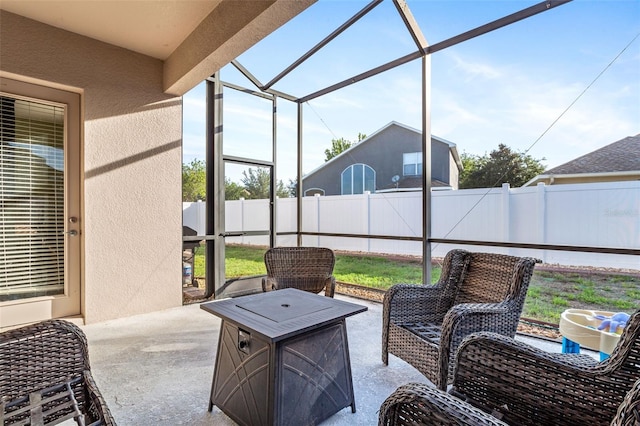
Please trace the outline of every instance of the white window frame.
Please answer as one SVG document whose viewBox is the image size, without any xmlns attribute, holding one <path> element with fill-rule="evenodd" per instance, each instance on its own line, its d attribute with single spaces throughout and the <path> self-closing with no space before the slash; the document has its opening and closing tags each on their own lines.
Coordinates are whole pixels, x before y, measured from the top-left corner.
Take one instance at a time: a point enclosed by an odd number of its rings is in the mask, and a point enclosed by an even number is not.
<svg viewBox="0 0 640 426">
<path fill-rule="evenodd" d="M 414 152 L 410 153 L 403 153 L 403 176 L 418 176 L 422 174 L 422 152 Z M 406 173 L 406 167 L 411 165 L 413 169 L 413 173 Z M 419 173 L 418 171 L 419 167 L 421 169 Z"/>
<path fill-rule="evenodd" d="M 341 195 L 351 195 L 362 194 L 366 192 L 375 193 L 376 175 L 376 171 L 370 166 L 366 164 L 362 163 L 355 163 L 345 168 L 342 172 L 340 176 Z M 353 168 L 357 166 L 362 166 L 362 184 L 363 192 L 353 193 L 354 184 L 354 177 Z M 343 176 L 349 169 L 351 172 L 351 190 L 349 193 L 345 193 L 344 182 Z M 373 172 L 373 188 L 367 189 L 366 184 L 366 170 L 369 169 Z"/>
</svg>

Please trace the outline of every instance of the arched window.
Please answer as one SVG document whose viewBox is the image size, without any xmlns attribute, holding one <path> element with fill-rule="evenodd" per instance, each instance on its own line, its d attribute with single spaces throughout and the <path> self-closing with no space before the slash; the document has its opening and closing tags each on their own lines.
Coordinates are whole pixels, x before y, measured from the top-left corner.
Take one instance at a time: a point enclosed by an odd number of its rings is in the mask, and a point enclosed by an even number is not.
<svg viewBox="0 0 640 426">
<path fill-rule="evenodd" d="M 341 175 L 341 195 L 362 194 L 366 191 L 373 193 L 375 192 L 375 173 L 374 169 L 367 165 L 363 164 L 353 164 L 344 170 Z"/>
<path fill-rule="evenodd" d="M 305 190 L 304 195 L 305 196 L 313 196 L 317 195 L 324 196 L 325 194 L 325 190 L 320 188 L 312 188 Z"/>
</svg>

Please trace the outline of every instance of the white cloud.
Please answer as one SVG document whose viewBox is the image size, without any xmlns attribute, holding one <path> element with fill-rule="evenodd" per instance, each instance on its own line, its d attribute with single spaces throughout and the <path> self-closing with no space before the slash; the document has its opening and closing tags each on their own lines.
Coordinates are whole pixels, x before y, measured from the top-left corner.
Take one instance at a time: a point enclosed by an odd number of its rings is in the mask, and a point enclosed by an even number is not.
<svg viewBox="0 0 640 426">
<path fill-rule="evenodd" d="M 454 63 L 454 69 L 462 71 L 464 75 L 464 81 L 468 82 L 477 79 L 475 78 L 490 79 L 504 78 L 504 72 L 498 68 L 487 63 L 477 62 L 466 60 L 454 53 L 450 53 L 448 56 Z"/>
</svg>

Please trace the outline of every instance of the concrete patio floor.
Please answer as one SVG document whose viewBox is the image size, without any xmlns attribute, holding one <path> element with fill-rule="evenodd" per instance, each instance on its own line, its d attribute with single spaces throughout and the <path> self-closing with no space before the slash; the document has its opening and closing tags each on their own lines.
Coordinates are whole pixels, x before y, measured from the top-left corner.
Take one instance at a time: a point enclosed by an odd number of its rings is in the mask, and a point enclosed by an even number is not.
<svg viewBox="0 0 640 426">
<path fill-rule="evenodd" d="M 89 325 L 82 327 L 88 338 L 91 365 L 94 377 L 118 424 L 123 426 L 136 425 L 207 425 L 225 426 L 236 424 L 215 406 L 212 412 L 207 411 L 213 373 L 217 342 L 221 320 L 201 309 L 199 303 L 162 311 Z M 347 318 L 347 327 L 357 412 L 352 413 L 350 408 L 345 408 L 325 421 L 321 425 L 377 425 L 378 409 L 385 398 L 399 386 L 412 381 L 425 382 L 426 378 L 408 364 L 396 357 L 390 356 L 389 367 L 383 364 L 380 357 L 382 312 L 382 304 L 339 295 L 335 298 L 367 306 L 369 311 Z M 561 344 L 518 334 L 517 338 L 552 352 L 561 352 Z"/>
</svg>

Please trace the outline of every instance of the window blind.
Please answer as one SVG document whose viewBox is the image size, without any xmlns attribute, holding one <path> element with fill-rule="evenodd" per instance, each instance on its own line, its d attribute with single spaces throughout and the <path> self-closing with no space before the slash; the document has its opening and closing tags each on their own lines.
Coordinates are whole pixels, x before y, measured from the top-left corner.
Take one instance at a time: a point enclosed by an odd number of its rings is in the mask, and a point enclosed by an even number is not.
<svg viewBox="0 0 640 426">
<path fill-rule="evenodd" d="M 64 293 L 64 122 L 65 107 L 0 94 L 0 301 Z"/>
</svg>

